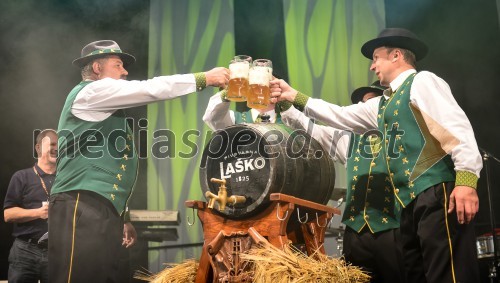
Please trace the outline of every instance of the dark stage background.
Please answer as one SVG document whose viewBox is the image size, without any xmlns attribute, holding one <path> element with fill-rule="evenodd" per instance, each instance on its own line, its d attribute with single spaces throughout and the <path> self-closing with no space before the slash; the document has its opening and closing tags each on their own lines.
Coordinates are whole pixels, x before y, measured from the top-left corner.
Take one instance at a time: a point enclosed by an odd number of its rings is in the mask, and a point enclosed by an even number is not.
<svg viewBox="0 0 500 283">
<path fill-rule="evenodd" d="M 91 41 L 99 39 L 112 39 L 117 41 L 125 51 L 136 56 L 138 62 L 129 68 L 129 79 L 147 79 L 149 23 L 149 1 L 118 0 L 102 1 L 92 0 L 64 1 L 0 0 L 0 116 L 0 128 L 4 137 L 0 141 L 0 200 L 2 204 L 10 178 L 15 171 L 34 164 L 32 134 L 35 129 L 56 128 L 60 112 L 67 94 L 80 79 L 79 70 L 71 65 L 71 61 L 77 57 L 82 46 Z M 500 157 L 500 103 L 496 102 L 499 95 L 500 63 L 500 36 L 498 11 L 495 0 L 458 1 L 454 0 L 431 1 L 386 0 L 386 27 L 408 27 L 421 37 L 430 47 L 429 55 L 419 63 L 419 68 L 432 71 L 449 83 L 456 99 L 468 116 L 474 128 L 479 146 Z M 11 225 L 3 223 L 3 213 L 0 219 L 0 280 L 7 278 L 8 254 L 12 242 Z M 480 198 L 480 210 L 476 219 L 477 235 L 483 234 L 489 230 L 489 214 L 484 171 L 483 169 L 478 190 Z M 497 204 L 500 200 L 500 165 L 491 160 L 491 185 L 496 219 L 500 222 L 500 208 Z M 131 205 L 133 209 L 146 208 L 145 164 L 141 164 L 143 169 Z M 139 245 L 130 252 L 134 263 L 147 264 L 147 256 Z M 146 117 L 145 108 L 138 108 L 127 112 L 137 118 Z M 240 50 L 246 50 L 243 38 L 237 33 L 235 47 Z M 273 61 L 286 68 L 285 55 L 273 57 Z M 256 5 L 265 5 L 269 0 L 251 1 Z M 248 34 L 260 28 L 248 25 Z M 235 13 L 245 13 L 245 9 L 235 9 Z M 234 8 L 242 7 L 241 3 Z"/>
<path fill-rule="evenodd" d="M 80 56 L 80 50 L 86 44 L 92 41 L 102 39 L 111 39 L 117 41 L 122 49 L 136 57 L 137 62 L 129 67 L 129 79 L 145 79 L 147 75 L 149 24 L 149 1 L 119 0 L 101 1 L 93 0 L 69 1 L 61 0 L 39 1 L 28 0 L 16 1 L 0 1 L 0 34 L 1 38 L 0 51 L 0 129 L 5 135 L 0 141 L 0 189 L 0 202 L 3 208 L 4 197 L 11 177 L 15 171 L 31 166 L 35 161 L 33 157 L 33 130 L 57 127 L 60 113 L 68 93 L 81 79 L 79 69 L 71 65 L 72 60 Z M 12 225 L 4 223 L 3 214 L 0 218 L 0 280 L 7 279 L 8 263 L 8 254 L 13 240 L 11 234 Z M 146 209 L 145 171 L 141 171 L 131 206 L 135 209 Z M 129 250 L 133 262 L 144 262 L 147 268 L 147 254 L 143 249 L 145 245 L 137 245 Z M 146 106 L 127 110 L 128 115 L 134 117 L 146 117 Z M 128 271 L 123 271 L 124 278 L 131 278 Z M 141 160 L 140 166 L 145 167 L 145 161 Z"/>
</svg>

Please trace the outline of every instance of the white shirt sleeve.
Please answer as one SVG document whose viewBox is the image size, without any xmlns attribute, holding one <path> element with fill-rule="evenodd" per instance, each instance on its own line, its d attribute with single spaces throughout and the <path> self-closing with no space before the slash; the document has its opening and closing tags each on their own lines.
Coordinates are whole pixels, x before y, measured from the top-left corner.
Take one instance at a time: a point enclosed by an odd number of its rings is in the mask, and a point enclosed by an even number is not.
<svg viewBox="0 0 500 283">
<path fill-rule="evenodd" d="M 210 99 L 203 117 L 203 121 L 214 131 L 222 129 L 235 124 L 235 116 L 233 111 L 229 109 L 230 105 L 230 102 L 223 102 L 219 92 L 210 98 Z"/>
<path fill-rule="evenodd" d="M 345 130 L 352 131 L 358 134 L 362 134 L 369 130 L 377 129 L 377 117 L 380 100 L 384 96 L 380 96 L 369 100 L 365 103 L 360 103 L 343 107 L 329 103 L 320 99 L 309 98 L 304 110 L 304 114 L 316 120 L 321 121 L 327 125 L 340 130 Z"/>
<path fill-rule="evenodd" d="M 92 82 L 84 87 L 78 94 L 75 99 L 72 106 L 72 114 L 81 119 L 94 122 L 103 120 L 107 118 L 119 109 L 127 108 L 144 105 L 149 103 L 171 99 L 185 95 L 196 91 L 196 82 L 193 74 L 186 74 L 182 75 L 162 76 L 143 81 L 136 81 L 118 80 L 110 78 L 106 78 Z"/>
<path fill-rule="evenodd" d="M 321 144 L 323 148 L 327 151 L 334 160 L 345 164 L 347 159 L 351 133 L 352 132 L 339 130 L 329 127 L 316 124 L 303 113 L 292 106 L 291 108 L 281 113 L 281 117 L 284 124 L 294 129 L 301 129 L 307 132 L 313 138 Z"/>
<path fill-rule="evenodd" d="M 455 166 L 455 171 L 467 171 L 473 173 L 479 177 L 480 170 L 482 169 L 482 161 L 474 135 L 472 127 L 466 115 L 454 98 L 451 92 L 449 85 L 443 80 L 430 72 L 422 71 L 415 76 L 410 93 L 410 100 L 421 112 L 428 128 L 431 134 L 440 142 L 441 146 L 446 153 L 450 154 Z"/>
</svg>

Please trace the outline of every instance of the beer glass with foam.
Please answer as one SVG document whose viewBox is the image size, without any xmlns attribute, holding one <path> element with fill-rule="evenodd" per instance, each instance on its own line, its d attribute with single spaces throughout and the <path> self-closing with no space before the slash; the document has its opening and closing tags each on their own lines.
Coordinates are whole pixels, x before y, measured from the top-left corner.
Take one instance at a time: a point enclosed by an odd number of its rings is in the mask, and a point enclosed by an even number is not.
<svg viewBox="0 0 500 283">
<path fill-rule="evenodd" d="M 247 106 L 251 108 L 258 109 L 265 109 L 269 106 L 270 100 L 270 94 L 269 83 L 272 77 L 272 61 L 265 59 L 258 59 L 253 61 L 252 66 L 249 71 L 249 82 L 250 90 L 247 97 Z"/>
<path fill-rule="evenodd" d="M 231 61 L 229 65 L 230 73 L 230 77 L 227 94 L 227 99 L 231 101 L 239 102 L 246 101 L 249 90 L 249 85 L 248 80 L 249 74 L 249 70 L 252 63 L 252 59 L 250 56 L 242 55 L 237 55 Z"/>
</svg>

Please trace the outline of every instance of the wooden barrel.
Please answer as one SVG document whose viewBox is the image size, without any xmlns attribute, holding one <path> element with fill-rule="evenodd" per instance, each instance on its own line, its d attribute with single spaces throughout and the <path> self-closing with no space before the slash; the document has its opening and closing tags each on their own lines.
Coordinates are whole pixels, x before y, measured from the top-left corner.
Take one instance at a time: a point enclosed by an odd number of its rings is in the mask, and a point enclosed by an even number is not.
<svg viewBox="0 0 500 283">
<path fill-rule="evenodd" d="M 204 195 L 208 190 L 217 196 L 219 185 L 211 182 L 211 178 L 226 179 L 227 196 L 237 195 L 246 197 L 246 203 L 226 206 L 226 210 L 219 212 L 230 218 L 242 219 L 260 212 L 268 206 L 270 202 L 269 198 L 271 193 L 281 193 L 322 204 L 326 204 L 333 190 L 335 181 L 335 170 L 333 161 L 319 143 L 303 131 L 298 130 L 294 131 L 282 124 L 264 124 L 241 124 L 232 126 L 214 133 L 203 152 L 200 168 L 200 182 Z M 216 203 L 214 210 L 218 207 Z"/>
</svg>

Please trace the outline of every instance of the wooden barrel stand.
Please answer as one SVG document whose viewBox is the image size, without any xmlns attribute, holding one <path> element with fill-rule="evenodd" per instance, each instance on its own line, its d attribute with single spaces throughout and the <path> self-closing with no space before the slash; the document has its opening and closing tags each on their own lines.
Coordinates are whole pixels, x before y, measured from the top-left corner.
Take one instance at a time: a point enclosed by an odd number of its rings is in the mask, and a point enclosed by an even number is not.
<svg viewBox="0 0 500 283">
<path fill-rule="evenodd" d="M 265 210 L 253 216 L 243 219 L 230 219 L 208 208 L 206 202 L 190 200 L 185 203 L 188 208 L 197 209 L 197 215 L 203 225 L 204 243 L 196 278 L 196 283 L 213 282 L 252 282 L 253 276 L 250 263 L 242 260 L 238 255 L 248 250 L 257 244 L 266 241 L 279 248 L 283 248 L 290 243 L 304 250 L 308 255 L 312 255 L 316 252 L 326 253 L 323 246 L 326 227 L 333 215 L 340 215 L 339 209 L 304 200 L 280 193 L 272 193 L 270 197 L 271 203 Z"/>
</svg>

